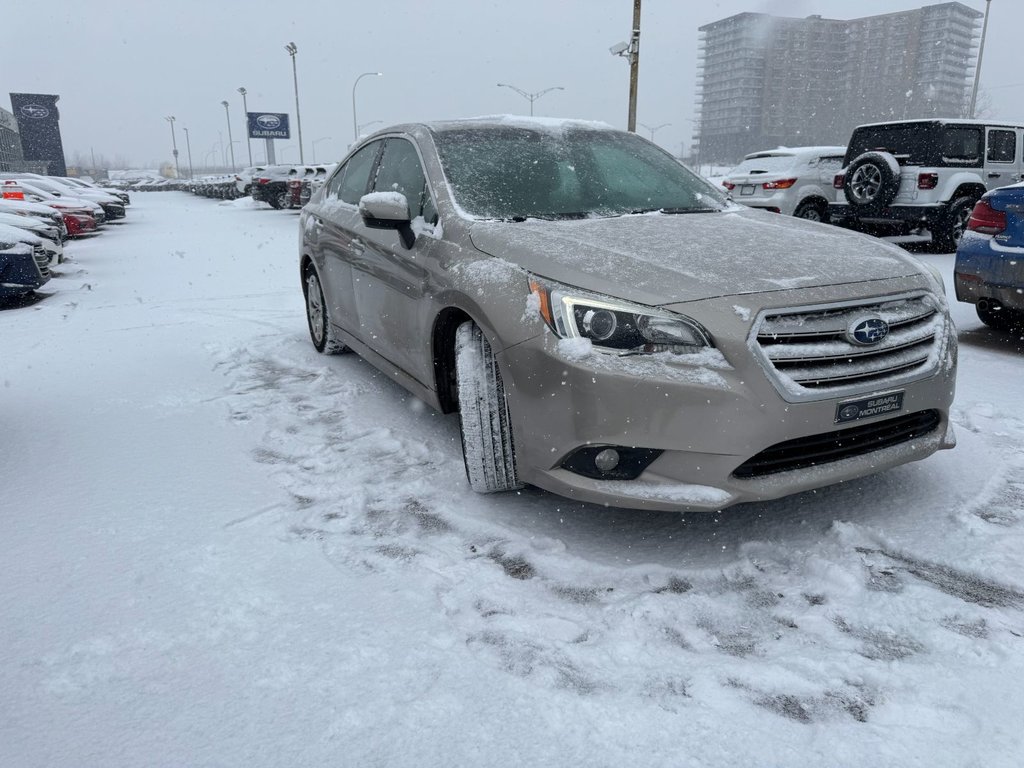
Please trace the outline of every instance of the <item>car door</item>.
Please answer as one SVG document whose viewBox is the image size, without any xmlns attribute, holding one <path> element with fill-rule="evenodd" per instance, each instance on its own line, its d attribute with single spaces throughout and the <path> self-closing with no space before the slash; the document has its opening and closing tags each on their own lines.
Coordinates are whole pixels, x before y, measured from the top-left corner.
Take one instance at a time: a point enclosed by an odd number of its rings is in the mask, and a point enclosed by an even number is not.
<svg viewBox="0 0 1024 768">
<path fill-rule="evenodd" d="M 319 203 L 309 207 L 310 217 L 306 224 L 313 229 L 306 233 L 307 242 L 315 243 L 313 250 L 318 262 L 322 265 L 321 279 L 329 312 L 332 322 L 359 339 L 364 340 L 360 330 L 352 268 L 353 261 L 362 257 L 364 245 L 359 232 L 361 221 L 358 210 L 358 200 L 369 190 L 370 178 L 384 141 L 377 140 L 359 149 L 332 176 Z"/>
<path fill-rule="evenodd" d="M 986 130 L 986 147 L 984 173 L 984 181 L 988 189 L 993 189 L 1015 183 L 1019 179 L 1020 171 L 1020 165 L 1018 159 L 1020 152 L 1018 130 L 1014 128 L 992 127 Z"/>
<path fill-rule="evenodd" d="M 431 254 L 438 241 L 430 237 L 418 236 L 410 249 L 405 247 L 398 232 L 392 229 L 370 229 L 361 224 L 355 229 L 366 246 L 361 255 L 354 258 L 352 263 L 356 306 L 361 330 L 370 346 L 398 368 L 424 384 L 430 381 L 431 359 L 426 301 Z M 395 136 L 387 138 L 371 187 L 374 192 L 400 192 L 408 199 L 411 219 L 422 217 L 425 223 L 435 223 L 436 215 L 417 148 L 410 139 Z"/>
</svg>

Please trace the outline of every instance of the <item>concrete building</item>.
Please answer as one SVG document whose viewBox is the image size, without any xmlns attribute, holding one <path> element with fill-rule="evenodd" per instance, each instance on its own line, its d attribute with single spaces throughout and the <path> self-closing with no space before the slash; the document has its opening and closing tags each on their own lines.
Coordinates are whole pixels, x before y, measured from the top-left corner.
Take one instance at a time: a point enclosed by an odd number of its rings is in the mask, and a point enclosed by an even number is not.
<svg viewBox="0 0 1024 768">
<path fill-rule="evenodd" d="M 13 114 L 0 106 L 0 171 L 8 172 L 17 170 L 21 170 L 20 165 L 23 161 L 23 156 L 20 137 L 17 122 Z"/>
<path fill-rule="evenodd" d="M 813 16 L 803 19 L 778 17 L 759 13 L 742 13 L 700 27 L 695 148 L 701 162 L 732 162 L 753 151 L 784 145 L 844 145 L 855 125 L 893 119 L 963 116 L 969 103 L 981 14 L 959 2 L 947 2 L 914 10 L 842 21 Z"/>
</svg>

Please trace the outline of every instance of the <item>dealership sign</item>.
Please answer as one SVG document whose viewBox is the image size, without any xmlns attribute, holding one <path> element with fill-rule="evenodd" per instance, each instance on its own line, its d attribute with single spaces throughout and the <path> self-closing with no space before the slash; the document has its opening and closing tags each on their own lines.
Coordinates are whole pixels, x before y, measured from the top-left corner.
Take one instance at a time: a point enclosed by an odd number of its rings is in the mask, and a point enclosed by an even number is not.
<svg viewBox="0 0 1024 768">
<path fill-rule="evenodd" d="M 61 176 L 67 175 L 59 123 L 60 115 L 57 107 L 58 95 L 48 94 L 32 94 L 10 93 L 12 112 L 17 121 L 24 160 L 29 161 L 41 161 L 47 163 L 47 174 Z"/>
<path fill-rule="evenodd" d="M 290 139 L 289 118 L 288 113 L 277 113 L 247 112 L 249 138 L 278 139 Z"/>
</svg>

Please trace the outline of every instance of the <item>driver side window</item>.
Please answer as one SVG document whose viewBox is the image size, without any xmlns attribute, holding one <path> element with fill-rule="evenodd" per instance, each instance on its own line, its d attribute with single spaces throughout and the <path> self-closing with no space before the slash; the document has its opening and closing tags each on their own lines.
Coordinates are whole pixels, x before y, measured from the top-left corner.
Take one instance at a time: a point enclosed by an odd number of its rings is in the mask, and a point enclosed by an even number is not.
<svg viewBox="0 0 1024 768">
<path fill-rule="evenodd" d="M 428 223 L 436 223 L 436 216 L 418 154 L 414 145 L 408 140 L 390 137 L 387 141 L 374 184 L 374 192 L 399 192 L 407 197 L 411 219 L 422 215 Z"/>
<path fill-rule="evenodd" d="M 371 171 L 382 143 L 381 141 L 376 141 L 357 151 L 334 175 L 329 182 L 326 199 L 339 199 L 344 202 L 357 205 L 359 200 L 367 191 Z"/>
</svg>

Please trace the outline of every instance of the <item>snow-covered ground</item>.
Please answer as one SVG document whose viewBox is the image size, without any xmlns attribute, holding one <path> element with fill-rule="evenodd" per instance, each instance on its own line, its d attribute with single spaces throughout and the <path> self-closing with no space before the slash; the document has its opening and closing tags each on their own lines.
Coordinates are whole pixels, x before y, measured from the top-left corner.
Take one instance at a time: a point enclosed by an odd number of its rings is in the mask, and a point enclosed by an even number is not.
<svg viewBox="0 0 1024 768">
<path fill-rule="evenodd" d="M 642 513 L 582 505 L 536 491 L 493 497 L 475 496 L 465 485 L 456 420 L 425 408 L 355 356 L 319 357 L 308 342 L 296 264 L 297 216 L 243 200 L 225 204 L 175 193 L 135 195 L 127 221 L 66 249 L 71 258 L 37 304 L 0 313 L 0 765 L 6 768 L 374 766 L 1019 766 L 1024 752 L 1024 362 L 1021 342 L 982 328 L 970 307 L 953 304 L 961 340 L 956 449 L 874 477 L 782 500 L 705 515 Z M 922 255 L 948 274 L 952 255 Z"/>
</svg>

